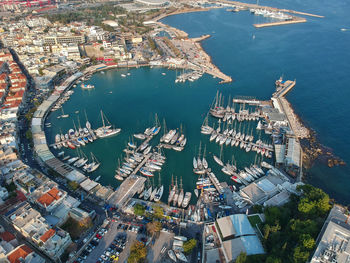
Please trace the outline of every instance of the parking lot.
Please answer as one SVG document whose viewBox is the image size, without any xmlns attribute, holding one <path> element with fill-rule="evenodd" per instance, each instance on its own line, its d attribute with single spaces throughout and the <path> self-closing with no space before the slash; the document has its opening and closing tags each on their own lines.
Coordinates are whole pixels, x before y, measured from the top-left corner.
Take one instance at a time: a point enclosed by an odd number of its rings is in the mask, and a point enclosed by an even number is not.
<svg viewBox="0 0 350 263">
<path fill-rule="evenodd" d="M 119 221 L 111 222 L 111 223 L 108 229 L 106 229 L 106 232 L 100 231 L 94 238 L 82 254 L 77 262 L 85 262 L 89 263 L 102 262 L 126 262 L 129 254 L 130 248 L 133 242 L 137 239 L 146 241 L 142 233 L 142 228 L 138 226 L 127 224 L 122 223 Z"/>
</svg>

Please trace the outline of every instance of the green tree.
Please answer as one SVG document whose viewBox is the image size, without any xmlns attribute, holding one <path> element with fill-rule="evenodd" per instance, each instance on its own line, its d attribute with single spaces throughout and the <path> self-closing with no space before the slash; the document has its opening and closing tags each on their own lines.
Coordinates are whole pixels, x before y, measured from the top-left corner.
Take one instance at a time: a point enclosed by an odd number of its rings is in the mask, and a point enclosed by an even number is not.
<svg viewBox="0 0 350 263">
<path fill-rule="evenodd" d="M 153 208 L 153 216 L 158 219 L 162 219 L 164 216 L 164 209 L 160 206 L 155 206 L 151 207 Z"/>
<path fill-rule="evenodd" d="M 297 246 L 294 250 L 293 257 L 293 262 L 296 263 L 303 263 L 307 262 L 307 261 L 309 257 L 310 253 L 306 251 L 303 251 L 301 247 Z"/>
<path fill-rule="evenodd" d="M 279 258 L 274 257 L 276 256 L 268 256 L 265 262 L 268 263 L 282 263 L 282 260 Z"/>
<path fill-rule="evenodd" d="M 134 214 L 138 216 L 143 216 L 145 212 L 145 208 L 144 206 L 140 204 L 136 204 L 133 209 L 134 209 Z"/>
<path fill-rule="evenodd" d="M 235 263 L 245 263 L 247 259 L 247 257 L 246 253 L 242 252 L 240 254 L 235 261 Z"/>
<path fill-rule="evenodd" d="M 302 234 L 300 237 L 300 241 L 304 248 L 310 250 L 312 250 L 314 248 L 315 244 L 315 242 L 314 238 L 311 237 L 310 234 Z"/>
<path fill-rule="evenodd" d="M 187 241 L 183 244 L 184 252 L 184 253 L 189 254 L 191 253 L 194 248 L 195 248 L 197 244 L 197 240 L 195 239 L 191 239 Z"/>
<path fill-rule="evenodd" d="M 144 262 L 145 259 L 147 255 L 147 249 L 144 244 L 144 243 L 137 241 L 135 241 L 132 245 L 130 249 L 130 252 L 127 263 L 137 263 Z"/>
<path fill-rule="evenodd" d="M 265 240 L 267 240 L 269 236 L 270 232 L 270 225 L 266 224 L 263 229 L 263 235 Z"/>
</svg>

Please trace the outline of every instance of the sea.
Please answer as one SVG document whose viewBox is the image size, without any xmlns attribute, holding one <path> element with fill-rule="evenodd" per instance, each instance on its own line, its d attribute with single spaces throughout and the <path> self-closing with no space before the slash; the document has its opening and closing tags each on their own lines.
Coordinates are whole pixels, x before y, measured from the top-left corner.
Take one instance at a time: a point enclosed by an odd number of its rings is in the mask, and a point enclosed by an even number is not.
<svg viewBox="0 0 350 263">
<path fill-rule="evenodd" d="M 219 79 L 206 75 L 194 82 L 175 83 L 175 78 L 184 71 L 156 67 L 111 70 L 95 74 L 85 83 L 96 85 L 94 90 L 82 90 L 78 85 L 70 99 L 63 105 L 64 113 L 69 114 L 69 118 L 56 118 L 63 113 L 59 110 L 50 114 L 46 122 L 52 122 L 52 127 L 46 129 L 48 142 L 52 143 L 56 133 L 67 133 L 69 128 L 84 126 L 87 117 L 94 129 L 102 125 L 101 110 L 111 124 L 122 129 L 119 135 L 108 138 L 100 139 L 81 148 L 84 154 L 90 158 L 92 152 L 101 163 L 99 169 L 89 175 L 93 180 L 100 175 L 100 183 L 116 188 L 120 183 L 114 177 L 116 169 L 125 156 L 123 150 L 130 140 L 140 145 L 140 140 L 131 137 L 136 133 L 141 133 L 148 127 L 154 126 L 156 114 L 163 128 L 164 119 L 167 129 L 176 129 L 184 133 L 188 140 L 185 150 L 181 152 L 165 149 L 163 151 L 167 159 L 160 173 L 155 172 L 147 183 L 156 186 L 162 184 L 166 187 L 162 200 L 166 202 L 170 184 L 174 182 L 181 183 L 185 191 L 193 191 L 198 177 L 192 170 L 192 161 L 194 156 L 205 156 L 211 168 L 219 180 L 234 185 L 229 177 L 221 172 L 211 155 L 221 155 L 222 160 L 236 163 L 239 169 L 248 166 L 262 159 L 251 152 L 247 153 L 239 148 L 225 147 L 221 150 L 219 145 L 214 142 L 209 142 L 209 136 L 200 134 L 200 128 L 216 95 L 217 91 L 222 92 L 225 104 L 230 97 L 243 96 L 254 97 L 261 100 L 268 100 L 275 89 L 274 83 L 281 75 L 286 79 L 296 80 L 296 85 L 287 97 L 297 113 L 309 127 L 315 130 L 321 143 L 329 148 L 346 162 L 350 164 L 350 109 L 349 105 L 350 97 L 350 17 L 348 13 L 350 2 L 339 0 L 331 1 L 271 0 L 258 2 L 259 4 L 308 12 L 324 16 L 325 18 L 307 17 L 307 23 L 256 29 L 253 24 L 271 21 L 267 18 L 252 15 L 249 11 L 229 12 L 225 8 L 212 10 L 207 12 L 189 13 L 166 17 L 161 22 L 185 31 L 192 37 L 208 34 L 212 36 L 202 42 L 202 46 L 222 72 L 232 77 L 234 82 L 226 84 L 219 84 Z M 326 191 L 333 199 L 344 204 L 349 204 L 350 169 L 348 165 L 339 167 L 329 168 L 323 163 L 316 162 L 306 174 L 306 181 Z M 259 138 L 270 144 L 269 136 L 255 129 L 257 122 L 252 121 L 232 124 L 244 131 L 252 131 L 255 141 Z M 164 130 L 150 142 L 153 146 L 157 145 Z M 76 150 L 65 149 L 66 155 L 74 156 L 78 154 Z M 209 118 L 209 123 L 218 125 L 214 118 Z M 192 203 L 197 200 L 192 194 Z"/>
</svg>

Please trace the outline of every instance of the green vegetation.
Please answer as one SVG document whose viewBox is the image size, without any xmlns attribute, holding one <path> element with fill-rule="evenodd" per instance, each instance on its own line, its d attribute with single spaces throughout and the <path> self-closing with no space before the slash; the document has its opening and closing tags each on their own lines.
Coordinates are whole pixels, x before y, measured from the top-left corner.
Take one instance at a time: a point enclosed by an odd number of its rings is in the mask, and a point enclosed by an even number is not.
<svg viewBox="0 0 350 263">
<path fill-rule="evenodd" d="M 66 230 L 70 235 L 73 240 L 76 239 L 78 239 L 84 231 L 85 231 L 93 226 L 92 222 L 90 218 L 88 218 L 79 222 L 70 217 L 69 217 L 67 221 L 62 225 L 62 229 Z"/>
<path fill-rule="evenodd" d="M 135 241 L 132 245 L 130 249 L 130 254 L 128 258 L 128 263 L 140 263 L 145 261 L 147 254 L 147 250 L 143 242 Z"/>
<path fill-rule="evenodd" d="M 263 236 L 262 241 L 267 255 L 259 256 L 248 256 L 245 260 L 241 258 L 239 262 L 253 263 L 254 262 L 277 263 L 303 263 L 308 260 L 315 246 L 315 241 L 319 232 L 330 209 L 329 196 L 320 189 L 309 185 L 299 186 L 298 189 L 303 194 L 299 196 L 292 195 L 290 202 L 281 207 L 267 207 L 264 211 L 266 221 L 259 226 Z M 259 261 L 256 257 L 260 257 Z M 254 220 L 250 218 L 249 220 Z"/>
<path fill-rule="evenodd" d="M 134 214 L 138 216 L 143 216 L 145 213 L 145 208 L 144 206 L 140 204 L 136 204 L 133 209 L 134 209 Z"/>
<path fill-rule="evenodd" d="M 27 130 L 25 134 L 27 140 L 32 140 L 32 134 L 31 130 Z"/>
<path fill-rule="evenodd" d="M 157 219 L 162 219 L 164 216 L 164 209 L 160 206 L 155 205 L 151 208 L 153 208 L 153 216 Z"/>
<path fill-rule="evenodd" d="M 190 254 L 194 248 L 195 248 L 197 244 L 197 240 L 195 239 L 191 239 L 187 241 L 183 244 L 184 252 L 186 254 Z"/>
<path fill-rule="evenodd" d="M 16 191 L 16 186 L 12 181 L 10 184 L 6 184 L 5 186 L 6 190 L 10 193 Z"/>
<path fill-rule="evenodd" d="M 236 263 L 242 263 L 246 262 L 247 257 L 246 253 L 242 252 L 241 252 L 239 256 L 237 258 L 235 262 Z"/>
</svg>

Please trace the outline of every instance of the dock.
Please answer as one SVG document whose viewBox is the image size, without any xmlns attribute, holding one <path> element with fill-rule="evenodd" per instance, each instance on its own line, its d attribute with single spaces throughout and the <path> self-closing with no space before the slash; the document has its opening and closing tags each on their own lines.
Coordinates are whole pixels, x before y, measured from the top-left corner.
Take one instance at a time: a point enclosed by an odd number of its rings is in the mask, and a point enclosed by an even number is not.
<svg viewBox="0 0 350 263">
<path fill-rule="evenodd" d="M 296 19 L 281 21 L 273 22 L 257 24 L 253 24 L 254 27 L 259 28 L 275 26 L 286 25 L 292 24 L 303 23 L 307 22 L 307 20 L 303 18 L 300 18 Z"/>
<path fill-rule="evenodd" d="M 219 193 L 223 193 L 223 188 L 220 183 L 219 181 L 213 172 L 209 172 L 207 169 L 207 174 L 209 178 Z"/>
<path fill-rule="evenodd" d="M 120 208 L 124 206 L 137 192 L 142 186 L 145 183 L 146 179 L 145 177 L 135 175 L 131 175 L 125 179 L 119 187 L 110 197 L 107 201 L 108 204 L 114 207 L 118 207 Z"/>
<path fill-rule="evenodd" d="M 282 97 L 286 95 L 296 84 L 296 80 L 293 81 L 289 80 L 288 80 L 283 83 L 283 87 L 277 91 L 273 94 L 273 97 Z"/>
<path fill-rule="evenodd" d="M 148 153 L 135 169 L 134 169 L 132 174 L 136 174 L 140 169 L 140 168 L 144 166 L 144 165 L 148 160 L 151 156 L 153 154 L 149 153 Z"/>
</svg>

